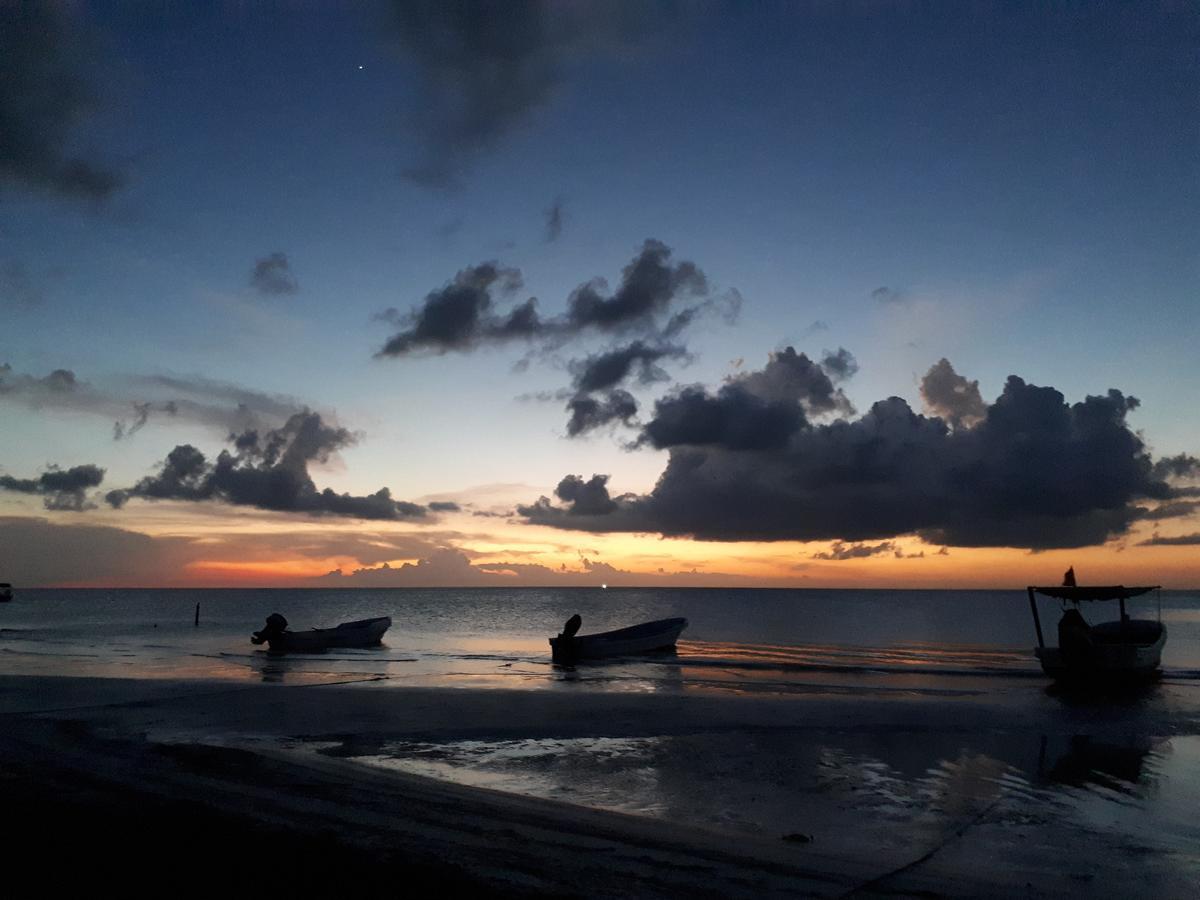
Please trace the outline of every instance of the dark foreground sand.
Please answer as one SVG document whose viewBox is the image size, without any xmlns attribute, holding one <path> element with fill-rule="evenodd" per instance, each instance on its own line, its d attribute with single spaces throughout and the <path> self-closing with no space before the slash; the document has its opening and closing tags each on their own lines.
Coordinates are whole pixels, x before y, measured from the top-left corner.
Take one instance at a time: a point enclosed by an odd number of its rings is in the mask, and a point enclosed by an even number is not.
<svg viewBox="0 0 1200 900">
<path fill-rule="evenodd" d="M 956 851 L 934 852 L 898 865 L 895 859 L 851 857 L 820 845 L 738 835 L 471 788 L 375 769 L 310 750 L 312 740 L 338 741 L 347 753 L 362 753 L 389 739 L 554 734 L 636 733 L 650 719 L 658 730 L 695 728 L 767 729 L 782 716 L 819 728 L 920 728 L 952 718 L 961 728 L 1006 727 L 1004 709 L 823 699 L 777 702 L 677 694 L 647 695 L 318 686 L 253 685 L 2 676 L 0 680 L 0 751 L 5 855 L 11 860 L 39 860 L 40 888 L 89 889 L 105 883 L 125 893 L 290 891 L 301 895 L 632 896 L 1054 896 L 1065 890 L 1052 871 L 1001 866 L 964 834 Z M 1029 710 L 1011 711 L 1012 723 L 1029 720 Z"/>
</svg>

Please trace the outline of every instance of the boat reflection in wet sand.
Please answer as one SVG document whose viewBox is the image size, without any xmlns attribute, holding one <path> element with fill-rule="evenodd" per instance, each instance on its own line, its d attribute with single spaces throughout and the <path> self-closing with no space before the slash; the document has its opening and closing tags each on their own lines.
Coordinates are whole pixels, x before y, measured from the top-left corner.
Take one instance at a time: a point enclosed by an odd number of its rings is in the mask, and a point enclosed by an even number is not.
<svg viewBox="0 0 1200 900">
<path fill-rule="evenodd" d="M 1167 629 L 1160 620 L 1133 619 L 1126 613 L 1126 600 L 1157 590 L 1158 586 L 1076 586 L 1073 570 L 1068 570 L 1063 586 L 1051 587 L 1028 586 L 1027 590 L 1039 643 L 1035 652 L 1046 674 L 1060 681 L 1089 682 L 1125 682 L 1147 680 L 1158 676 Z M 1058 647 L 1046 647 L 1035 599 L 1037 593 L 1063 601 L 1064 611 L 1058 625 Z M 1078 605 L 1084 601 L 1119 601 L 1120 619 L 1091 625 L 1084 618 Z"/>
<path fill-rule="evenodd" d="M 281 614 L 275 613 L 267 618 L 266 627 L 252 635 L 251 641 L 258 646 L 266 642 L 272 652 L 316 652 L 331 648 L 357 648 L 377 645 L 392 623 L 390 617 L 380 617 L 343 623 L 331 628 L 289 631 L 287 621 Z"/>
<path fill-rule="evenodd" d="M 653 621 L 613 631 L 586 635 L 577 635 L 582 621 L 578 614 L 568 620 L 562 633 L 549 640 L 552 650 L 552 660 L 557 663 L 571 663 L 581 660 L 592 660 L 639 654 L 673 648 L 681 632 L 688 624 L 687 619 L 680 617 Z"/>
</svg>

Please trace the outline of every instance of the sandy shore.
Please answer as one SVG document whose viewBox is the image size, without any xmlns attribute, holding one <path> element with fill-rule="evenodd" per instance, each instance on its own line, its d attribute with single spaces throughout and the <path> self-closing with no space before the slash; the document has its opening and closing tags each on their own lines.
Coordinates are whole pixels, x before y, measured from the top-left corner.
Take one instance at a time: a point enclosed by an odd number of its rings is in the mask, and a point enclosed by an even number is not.
<svg viewBox="0 0 1200 900">
<path fill-rule="evenodd" d="M 365 766 L 346 757 L 367 755 L 390 740 L 644 734 L 648 721 L 659 732 L 767 730 L 780 727 L 918 735 L 924 730 L 1076 729 L 1072 711 L 1048 701 L 1042 710 L 958 701 L 913 703 L 829 698 L 779 701 L 682 694 L 641 694 L 276 685 L 3 676 L 0 681 L 2 776 L 9 853 L 64 846 L 73 864 L 51 875 L 66 886 L 90 884 L 94 871 L 118 870 L 147 891 L 161 888 L 149 874 L 165 861 L 195 888 L 251 884 L 311 893 L 348 889 L 371 895 L 414 889 L 420 894 L 456 890 L 495 896 L 1050 896 L 1091 891 L 1078 872 L 1055 871 L 1055 857 L 1035 854 L 1018 870 L 983 839 L 973 839 L 968 822 L 930 850 L 911 859 L 847 853 L 823 834 L 823 823 L 798 817 L 813 843 L 726 833 L 703 822 L 674 823 L 452 784 Z M 315 752 L 313 746 L 338 747 L 336 755 Z"/>
</svg>

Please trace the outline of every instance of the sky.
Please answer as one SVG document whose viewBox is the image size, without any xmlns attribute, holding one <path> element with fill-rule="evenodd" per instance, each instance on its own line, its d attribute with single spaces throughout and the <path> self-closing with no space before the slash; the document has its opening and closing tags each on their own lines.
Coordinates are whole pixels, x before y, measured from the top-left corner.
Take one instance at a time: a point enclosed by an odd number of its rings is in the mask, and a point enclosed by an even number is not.
<svg viewBox="0 0 1200 900">
<path fill-rule="evenodd" d="M 1200 586 L 1200 314 L 1200 11 L 1190 3 L 514 3 L 0 3 L 0 579 L 21 585 L 280 586 L 648 585 L 800 587 L 1006 587 L 1055 582 L 1073 565 L 1081 582 Z"/>
</svg>

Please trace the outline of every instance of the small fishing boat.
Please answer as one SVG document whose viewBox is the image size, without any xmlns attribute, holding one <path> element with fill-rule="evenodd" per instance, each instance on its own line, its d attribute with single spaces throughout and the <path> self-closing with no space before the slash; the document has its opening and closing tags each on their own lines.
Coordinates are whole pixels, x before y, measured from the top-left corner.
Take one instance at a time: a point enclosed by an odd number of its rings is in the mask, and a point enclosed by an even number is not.
<svg viewBox="0 0 1200 900">
<path fill-rule="evenodd" d="M 617 630 L 587 635 L 576 635 L 582 621 L 577 614 L 571 618 L 558 636 L 549 639 L 553 661 L 560 663 L 634 655 L 673 648 L 680 634 L 688 624 L 687 619 L 681 617 L 653 621 Z"/>
<path fill-rule="evenodd" d="M 4 602 L 11 601 L 13 598 L 12 586 L 8 583 L 0 583 L 0 602 Z"/>
<path fill-rule="evenodd" d="M 1029 586 L 1027 590 L 1039 645 L 1035 651 L 1045 673 L 1058 680 L 1133 681 L 1150 679 L 1158 674 L 1167 633 L 1160 616 L 1158 620 L 1134 619 L 1126 613 L 1126 601 L 1158 589 L 1159 586 L 1076 586 L 1073 569 L 1068 571 L 1063 585 L 1052 587 Z M 1064 610 L 1058 626 L 1058 647 L 1046 647 L 1035 597 L 1038 593 L 1062 601 Z M 1089 624 L 1081 615 L 1080 602 L 1119 601 L 1120 620 Z"/>
<path fill-rule="evenodd" d="M 331 648 L 358 648 L 378 645 L 392 623 L 391 617 L 379 617 L 342 623 L 332 628 L 287 631 L 287 620 L 281 615 L 276 613 L 268 617 L 266 627 L 252 635 L 251 642 L 260 645 L 266 642 L 272 652 L 316 652 Z"/>
</svg>

